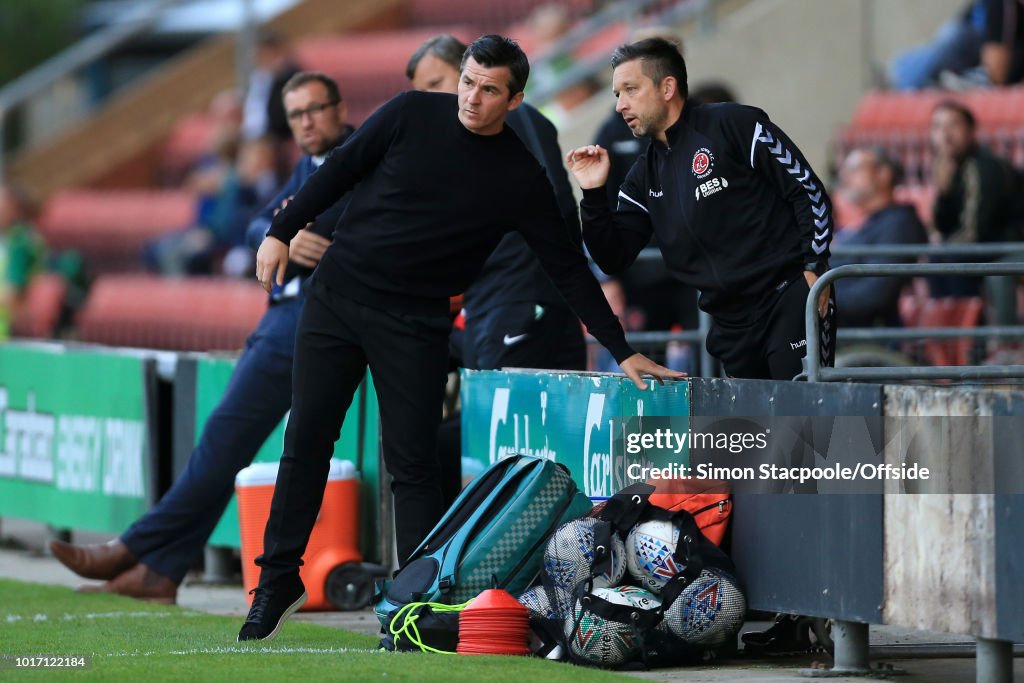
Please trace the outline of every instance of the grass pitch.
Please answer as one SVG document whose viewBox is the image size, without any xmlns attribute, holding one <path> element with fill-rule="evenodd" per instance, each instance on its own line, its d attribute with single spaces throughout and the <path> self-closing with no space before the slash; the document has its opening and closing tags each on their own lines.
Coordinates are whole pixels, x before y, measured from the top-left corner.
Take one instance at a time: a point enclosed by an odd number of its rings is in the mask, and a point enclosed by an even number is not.
<svg viewBox="0 0 1024 683">
<path fill-rule="evenodd" d="M 113 595 L 74 593 L 71 589 L 0 579 L 0 680 L 61 680 L 69 678 L 108 681 L 267 681 L 376 681 L 422 683 L 464 681 L 479 683 L 583 683 L 630 680 L 620 675 L 532 658 L 483 656 L 479 657 L 376 652 L 377 638 L 313 624 L 288 622 L 274 641 L 264 644 L 237 643 L 235 639 L 242 620 L 238 617 L 215 616 L 175 607 L 158 606 Z M 89 655 L 88 669 L 55 669 L 15 670 L 11 655 Z"/>
</svg>

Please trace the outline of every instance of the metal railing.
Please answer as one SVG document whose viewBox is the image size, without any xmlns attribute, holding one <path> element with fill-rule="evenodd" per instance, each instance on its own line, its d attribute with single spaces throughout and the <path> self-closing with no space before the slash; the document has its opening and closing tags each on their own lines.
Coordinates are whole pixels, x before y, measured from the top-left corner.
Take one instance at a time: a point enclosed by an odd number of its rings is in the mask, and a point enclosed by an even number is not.
<svg viewBox="0 0 1024 683">
<path fill-rule="evenodd" d="M 158 24 L 167 8 L 179 3 L 183 0 L 155 0 L 137 9 L 135 15 L 122 22 L 97 31 L 45 61 L 0 89 L 0 179 L 4 178 L 6 164 L 5 151 L 3 143 L 5 127 L 9 114 L 46 89 L 104 57 L 131 40 L 150 31 Z"/>
<path fill-rule="evenodd" d="M 824 288 L 839 279 L 864 276 L 905 277 L 935 275 L 958 276 L 1024 276 L 1024 263 L 949 263 L 945 264 L 857 264 L 840 266 L 823 274 L 810 289 L 805 309 L 807 351 L 804 362 L 805 375 L 808 382 L 853 380 L 879 381 L 925 379 L 949 379 L 974 380 L 1024 378 L 1024 365 L 905 367 L 828 368 L 820 365 L 820 319 L 817 309 L 817 301 Z M 865 330 L 861 338 L 868 338 L 868 332 L 875 339 L 887 338 L 878 333 L 902 336 L 909 332 L 908 338 L 935 336 L 944 338 L 989 336 L 982 330 L 974 331 L 955 328 L 916 328 L 912 330 Z M 998 336 L 1024 336 L 1024 326 L 1002 326 Z"/>
<path fill-rule="evenodd" d="M 967 338 L 976 339 L 996 338 L 1001 339 L 1024 338 L 1024 325 L 996 325 L 974 328 L 950 327 L 872 327 L 838 328 L 837 339 L 842 342 L 916 341 L 924 338 L 932 340 Z M 880 257 L 961 256 L 969 257 L 1022 255 L 1024 261 L 1024 243 L 1015 242 L 976 244 L 862 245 L 838 245 L 832 248 L 833 256 Z M 711 376 L 716 360 L 706 351 L 705 340 L 711 325 L 711 317 L 700 310 L 700 324 L 697 330 L 677 332 L 661 331 L 627 332 L 627 341 L 641 351 L 654 350 L 671 342 L 700 345 L 700 362 L 695 367 L 694 376 Z M 843 369 L 821 368 L 830 379 L 904 379 L 900 374 L 907 372 L 899 368 L 855 368 Z M 855 275 L 848 269 L 865 267 L 882 268 L 911 267 L 915 264 L 850 264 L 829 272 L 842 271 L 840 275 L 831 277 L 829 281 L 840 278 L 876 274 L 858 271 Z M 956 267 L 968 264 L 919 264 L 929 266 L 928 272 L 892 272 L 893 277 L 912 277 L 916 275 L 945 274 L 933 269 L 948 266 Z M 645 248 L 638 254 L 637 261 L 642 262 L 663 259 L 658 248 Z M 957 375 L 961 379 L 999 378 L 1010 377 L 1002 375 L 988 376 L 994 370 L 975 367 L 970 377 Z M 984 275 L 1022 275 L 1015 267 L 1024 268 L 1023 264 L 1009 264 L 1010 272 L 985 270 Z M 939 368 L 915 368 L 913 379 L 922 379 Z M 1002 268 L 1008 264 L 973 264 L 993 268 Z M 949 378 L 945 373 L 931 378 Z M 592 337 L 587 343 L 597 344 Z M 971 274 L 958 271 L 954 275 Z"/>
<path fill-rule="evenodd" d="M 1024 242 L 994 242 L 979 244 L 910 244 L 888 245 L 832 245 L 831 250 L 832 256 L 866 257 L 900 257 L 941 256 L 960 256 L 964 257 L 1024 255 Z M 637 255 L 637 262 L 662 259 L 662 255 L 658 248 L 647 247 Z"/>
</svg>

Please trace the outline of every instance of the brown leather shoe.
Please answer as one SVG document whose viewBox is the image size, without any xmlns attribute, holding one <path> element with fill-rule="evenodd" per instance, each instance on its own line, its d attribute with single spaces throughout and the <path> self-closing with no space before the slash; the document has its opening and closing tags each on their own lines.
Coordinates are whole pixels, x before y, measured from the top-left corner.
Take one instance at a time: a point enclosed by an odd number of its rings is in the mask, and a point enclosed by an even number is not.
<svg viewBox="0 0 1024 683">
<path fill-rule="evenodd" d="M 138 564 L 138 560 L 123 543 L 116 539 L 104 544 L 76 545 L 56 540 L 51 541 L 49 545 L 52 554 L 65 566 L 83 578 L 103 580 L 110 580 Z"/>
<path fill-rule="evenodd" d="M 84 585 L 79 588 L 77 592 L 107 592 L 163 604 L 175 604 L 178 585 L 168 578 L 152 570 L 144 564 L 139 563 L 112 580 L 98 586 L 92 585 Z"/>
</svg>

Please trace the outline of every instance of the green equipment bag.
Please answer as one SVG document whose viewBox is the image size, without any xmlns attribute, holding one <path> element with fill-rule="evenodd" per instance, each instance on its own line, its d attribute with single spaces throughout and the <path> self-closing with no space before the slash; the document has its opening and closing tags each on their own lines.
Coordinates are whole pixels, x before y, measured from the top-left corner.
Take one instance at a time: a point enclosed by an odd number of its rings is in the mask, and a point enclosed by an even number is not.
<svg viewBox="0 0 1024 683">
<path fill-rule="evenodd" d="M 390 582 L 382 586 L 375 610 L 385 633 L 381 646 L 387 649 L 410 649 L 410 644 L 394 638 L 389 626 L 396 613 L 410 603 L 440 603 L 452 605 L 462 603 L 493 587 L 505 589 L 513 595 L 520 595 L 535 580 L 542 565 L 544 548 L 552 532 L 562 523 L 585 515 L 593 508 L 590 499 L 578 489 L 566 467 L 552 461 L 525 455 L 515 455 L 495 463 L 468 486 L 438 524 Z M 420 615 L 418 629 L 422 644 L 438 649 L 454 650 L 458 636 L 457 613 Z"/>
</svg>

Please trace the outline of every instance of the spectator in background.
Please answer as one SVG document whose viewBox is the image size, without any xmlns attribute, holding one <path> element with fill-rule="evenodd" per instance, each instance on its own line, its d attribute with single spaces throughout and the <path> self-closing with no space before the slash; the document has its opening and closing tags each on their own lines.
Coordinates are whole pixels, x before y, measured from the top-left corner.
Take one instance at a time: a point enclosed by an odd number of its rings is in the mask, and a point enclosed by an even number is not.
<svg viewBox="0 0 1024 683">
<path fill-rule="evenodd" d="M 937 192 L 933 213 L 934 225 L 944 243 L 954 244 L 1014 241 L 1021 239 L 1021 229 L 1024 224 L 1024 200 L 1020 175 L 1009 162 L 996 156 L 977 141 L 975 117 L 969 108 L 953 99 L 938 103 L 932 113 L 930 135 L 934 157 L 931 172 Z M 928 279 L 932 296 L 977 296 L 981 280 L 977 278 L 935 276 Z M 966 260 L 962 257 L 935 258 L 935 262 L 958 262 Z"/>
<path fill-rule="evenodd" d="M 896 55 L 889 65 L 889 79 L 893 88 L 901 90 L 912 90 L 925 88 L 934 85 L 943 71 L 962 73 L 978 65 L 981 46 L 981 35 L 984 29 L 984 13 L 981 0 L 972 0 L 956 17 L 943 23 L 931 41 L 925 44 L 916 46 Z"/>
<path fill-rule="evenodd" d="M 105 580 L 103 585 L 83 587 L 84 591 L 110 592 L 141 599 L 175 602 L 178 586 L 196 561 L 232 496 L 235 474 L 252 461 L 260 447 L 286 414 L 291 402 L 291 371 L 297 323 L 304 298 L 301 283 L 310 275 L 329 244 L 335 223 L 348 202 L 345 196 L 292 239 L 284 286 L 273 290 L 268 308 L 239 358 L 225 393 L 208 419 L 185 471 L 158 503 L 117 539 L 106 544 L 81 546 L 55 541 L 50 546 L 55 558 L 83 578 Z M 311 176 L 330 150 L 342 143 L 354 129 L 345 123 L 346 111 L 334 81 L 320 73 L 300 73 L 285 84 L 283 97 L 296 141 L 303 152 L 290 180 L 250 224 L 249 237 L 256 247 L 265 235 L 275 211 Z"/>
<path fill-rule="evenodd" d="M 290 48 L 283 36 L 273 30 L 262 30 L 257 37 L 254 67 L 249 76 L 243 111 L 242 133 L 244 138 L 250 140 L 269 135 L 285 144 L 293 138 L 286 116 L 280 95 L 283 85 L 300 69 L 292 56 Z"/>
<path fill-rule="evenodd" d="M 890 81 L 894 88 L 905 90 L 921 89 L 938 84 L 954 89 L 973 87 L 1002 86 L 1019 82 L 1024 76 L 1024 0 L 973 0 L 954 18 L 944 23 L 931 42 L 908 50 L 896 56 L 890 64 Z"/>
<path fill-rule="evenodd" d="M 237 249 L 245 246 L 245 231 L 251 216 L 273 196 L 277 181 L 276 144 L 269 138 L 243 141 L 236 157 L 232 139 L 228 137 L 221 141 L 219 164 L 208 166 L 192 176 L 186 186 L 198 193 L 195 224 L 183 230 L 165 235 L 149 243 L 144 250 L 144 260 L 152 270 L 169 276 L 206 275 L 222 272 L 228 275 L 240 276 L 249 269 L 251 257 L 239 257 Z M 221 265 L 218 261 L 233 250 L 237 250 Z"/>
<path fill-rule="evenodd" d="M 996 86 L 1002 86 L 1018 83 L 1024 78 L 1024 0 L 984 0 L 984 28 L 980 53 L 980 63 L 989 84 Z"/>
<path fill-rule="evenodd" d="M 923 244 L 927 242 L 927 234 L 913 207 L 895 203 L 894 187 L 902 182 L 902 168 L 882 148 L 858 148 L 851 151 L 842 164 L 839 191 L 845 194 L 848 200 L 868 217 L 858 229 L 844 229 L 835 236 L 834 246 Z M 893 277 L 846 278 L 836 285 L 837 321 L 840 326 L 853 327 L 880 325 L 899 326 L 898 300 L 904 281 Z M 913 263 L 917 257 L 867 257 L 834 255 L 831 262 L 833 267 L 854 263 Z"/>
<path fill-rule="evenodd" d="M 690 94 L 691 100 L 699 104 L 732 103 L 738 101 L 734 93 L 730 87 L 724 83 L 717 81 L 707 81 L 694 86 Z"/>
<path fill-rule="evenodd" d="M 0 340 L 6 340 L 10 333 L 10 325 L 16 314 L 32 277 L 43 268 L 46 256 L 45 245 L 31 222 L 35 207 L 26 192 L 14 185 L 0 185 Z"/>
<path fill-rule="evenodd" d="M 558 4 L 540 5 L 532 11 L 527 20 L 527 24 L 532 44 L 531 52 L 535 59 L 543 55 L 568 33 L 572 25 L 570 14 L 567 8 Z M 572 54 L 557 54 L 553 59 L 537 63 L 532 70 L 530 86 L 528 90 L 553 87 L 563 73 L 574 65 Z"/>
</svg>

